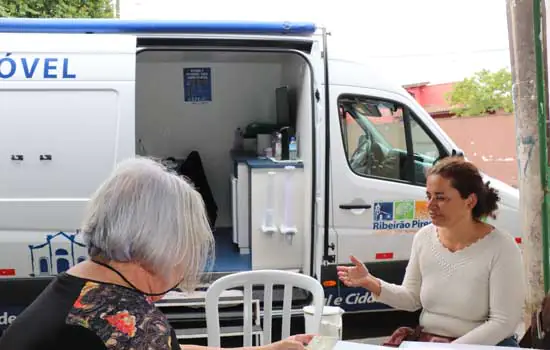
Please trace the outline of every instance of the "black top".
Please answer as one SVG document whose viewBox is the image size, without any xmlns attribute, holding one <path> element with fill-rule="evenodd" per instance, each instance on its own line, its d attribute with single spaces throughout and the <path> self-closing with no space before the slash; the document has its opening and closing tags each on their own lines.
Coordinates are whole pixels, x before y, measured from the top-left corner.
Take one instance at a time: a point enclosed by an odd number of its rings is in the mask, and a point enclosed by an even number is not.
<svg viewBox="0 0 550 350">
<path fill-rule="evenodd" d="M 99 350 L 112 349 L 123 350 L 127 349 L 138 350 L 179 350 L 179 345 L 173 329 L 169 324 L 165 316 L 148 298 L 138 291 L 118 285 L 83 279 L 64 273 L 57 276 L 30 306 L 24 310 L 4 332 L 0 339 L 0 350 Z"/>
</svg>

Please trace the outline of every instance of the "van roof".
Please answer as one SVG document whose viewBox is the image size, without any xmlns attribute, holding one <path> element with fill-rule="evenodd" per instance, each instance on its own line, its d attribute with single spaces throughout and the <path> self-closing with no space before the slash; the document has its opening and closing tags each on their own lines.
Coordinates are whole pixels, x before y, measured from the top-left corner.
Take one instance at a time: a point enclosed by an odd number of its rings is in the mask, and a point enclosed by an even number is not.
<svg viewBox="0 0 550 350">
<path fill-rule="evenodd" d="M 138 20 L 104 19 L 77 19 L 13 18 L 0 18 L 0 32 L 21 33 L 191 33 L 236 34 L 281 35 L 311 36 L 318 29 L 314 23 L 306 22 L 289 22 L 285 21 L 275 22 L 251 21 L 218 21 L 162 20 Z"/>
<path fill-rule="evenodd" d="M 378 65 L 368 61 L 361 62 L 342 59 L 337 58 L 329 59 L 330 73 L 330 84 L 337 85 L 354 86 L 382 90 L 402 95 L 408 98 L 411 95 L 398 83 L 392 78 Z"/>
</svg>

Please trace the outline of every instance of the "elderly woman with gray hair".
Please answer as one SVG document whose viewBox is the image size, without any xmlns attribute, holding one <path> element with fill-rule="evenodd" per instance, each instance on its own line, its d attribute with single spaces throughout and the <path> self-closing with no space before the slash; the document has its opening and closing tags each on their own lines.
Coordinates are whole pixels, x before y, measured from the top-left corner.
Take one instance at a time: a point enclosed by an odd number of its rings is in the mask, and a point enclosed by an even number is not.
<svg viewBox="0 0 550 350">
<path fill-rule="evenodd" d="M 201 196 L 182 178 L 166 170 L 160 163 L 144 158 L 123 161 L 92 197 L 84 221 L 82 232 L 88 247 L 90 259 L 80 263 L 57 277 L 29 307 L 23 311 L 0 338 L 0 350 L 63 350 L 140 349 L 155 350 L 180 348 L 174 332 L 163 313 L 153 303 L 176 286 L 193 290 L 212 250 L 213 240 Z M 263 350 L 303 349 L 312 337 L 308 335 L 299 335 L 256 349 Z M 191 350 L 208 349 L 200 346 L 186 345 L 181 347 Z"/>
</svg>

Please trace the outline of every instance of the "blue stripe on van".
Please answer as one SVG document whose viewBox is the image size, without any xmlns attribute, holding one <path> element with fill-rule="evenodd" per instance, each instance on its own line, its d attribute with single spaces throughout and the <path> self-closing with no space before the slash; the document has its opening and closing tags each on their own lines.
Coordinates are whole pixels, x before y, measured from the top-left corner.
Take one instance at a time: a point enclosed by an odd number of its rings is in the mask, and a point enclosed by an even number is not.
<svg viewBox="0 0 550 350">
<path fill-rule="evenodd" d="M 25 32 L 40 33 L 207 33 L 230 34 L 277 34 L 312 35 L 316 30 L 316 24 L 307 22 L 269 22 L 247 21 L 212 21 L 156 20 L 131 20 L 109 19 L 50 19 L 38 18 L 34 19 L 26 18 L 0 18 L 0 32 L 21 33 Z"/>
</svg>

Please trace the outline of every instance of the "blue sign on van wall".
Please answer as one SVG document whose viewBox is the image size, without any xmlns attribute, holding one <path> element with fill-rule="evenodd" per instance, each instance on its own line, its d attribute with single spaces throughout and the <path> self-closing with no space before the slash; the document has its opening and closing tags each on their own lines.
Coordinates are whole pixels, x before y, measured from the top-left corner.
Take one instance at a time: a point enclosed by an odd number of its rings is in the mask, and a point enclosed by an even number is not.
<svg viewBox="0 0 550 350">
<path fill-rule="evenodd" d="M 212 91 L 211 68 L 184 68 L 184 90 L 185 102 L 208 102 L 212 101 Z"/>
</svg>

